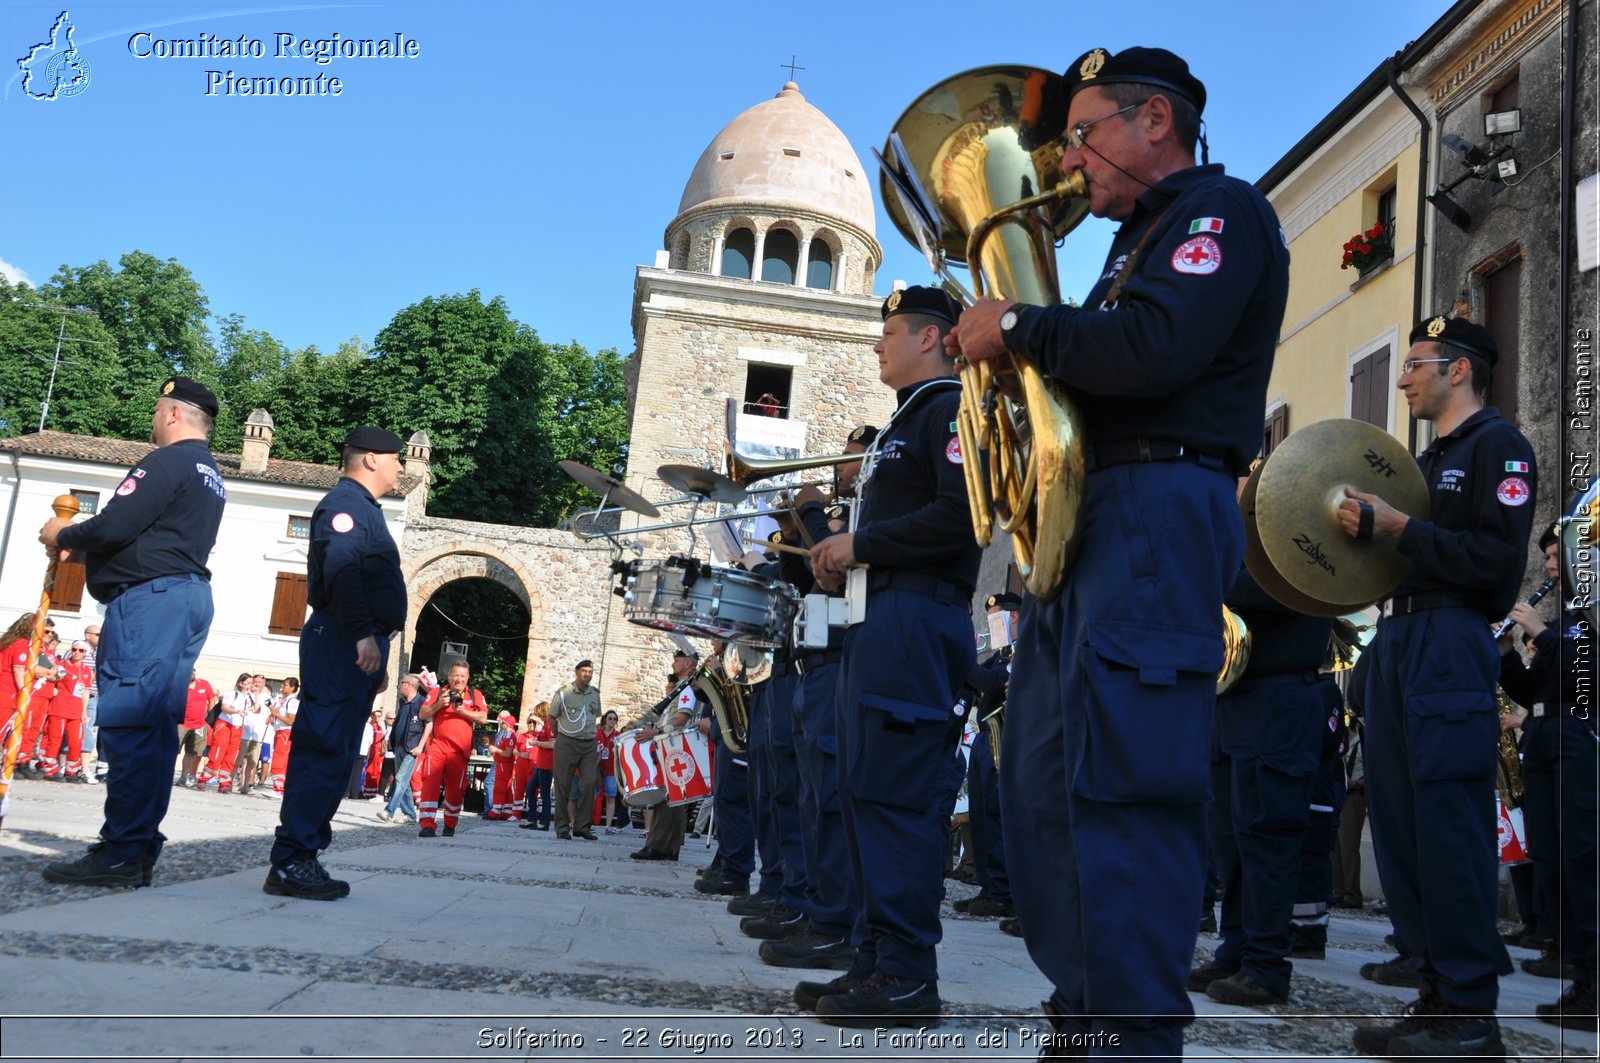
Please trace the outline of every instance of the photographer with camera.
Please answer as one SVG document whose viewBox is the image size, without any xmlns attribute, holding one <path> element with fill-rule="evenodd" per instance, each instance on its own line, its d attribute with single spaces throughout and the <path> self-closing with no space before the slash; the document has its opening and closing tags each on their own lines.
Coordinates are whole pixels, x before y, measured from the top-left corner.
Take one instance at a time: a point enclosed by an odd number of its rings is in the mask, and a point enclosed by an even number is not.
<svg viewBox="0 0 1600 1063">
<path fill-rule="evenodd" d="M 443 791 L 443 828 L 437 833 L 447 837 L 454 835 L 463 803 L 474 725 L 487 722 L 488 708 L 481 692 L 470 688 L 470 668 L 464 660 L 458 660 L 449 667 L 446 686 L 433 689 L 417 713 L 420 720 L 433 722 L 432 732 L 417 769 L 420 776 L 419 837 L 436 837 L 436 815 L 439 810 L 441 787 Z"/>
</svg>

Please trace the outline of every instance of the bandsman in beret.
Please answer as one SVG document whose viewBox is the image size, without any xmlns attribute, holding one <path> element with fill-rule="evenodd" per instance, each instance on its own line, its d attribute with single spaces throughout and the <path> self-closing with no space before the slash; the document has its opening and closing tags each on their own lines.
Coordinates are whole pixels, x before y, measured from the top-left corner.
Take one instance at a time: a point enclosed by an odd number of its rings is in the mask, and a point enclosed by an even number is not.
<svg viewBox="0 0 1600 1063">
<path fill-rule="evenodd" d="M 200 382 L 175 375 L 162 383 L 150 423 L 156 448 L 132 467 L 100 511 L 82 522 L 52 518 L 38 536 L 51 557 L 84 562 L 88 591 L 106 607 L 96 661 L 101 675 L 118 678 L 101 686 L 96 717 L 106 762 L 116 767 L 108 782 L 101 838 L 80 860 L 48 864 L 43 875 L 50 882 L 94 886 L 149 886 L 165 837 L 158 831 L 168 806 L 188 683 L 213 617 L 209 562 L 225 505 L 226 489 L 207 440 L 219 409 L 216 396 Z"/>
<path fill-rule="evenodd" d="M 1077 307 L 984 300 L 966 310 L 946 346 L 968 362 L 1010 355 L 1033 363 L 1074 401 L 1086 455 L 1080 557 L 1058 595 L 1028 611 L 1013 670 L 1001 778 L 1010 838 L 1026 848 L 1011 861 L 1013 897 L 1031 955 L 1057 990 L 1050 1001 L 1062 1032 L 1106 1036 L 1128 1055 L 1179 1057 L 1192 1006 L 1186 989 L 1207 858 L 1204 812 L 1210 793 L 1214 684 L 1196 664 L 1221 642 L 1222 593 L 1233 583 L 1244 534 L 1230 483 L 1259 449 L 1262 411 L 1288 291 L 1288 250 L 1275 211 L 1257 189 L 1206 160 L 1202 121 L 1209 93 L 1184 58 L 1158 47 L 1099 47 L 1072 58 L 1061 77 L 1061 171 L 1082 174 L 1091 214 L 1121 222 L 1100 275 Z M 1176 862 L 1134 891 L 1124 889 L 1117 856 L 1095 841 L 1109 831 Z M 1185 528 L 1155 551 L 1126 529 L 1123 512 L 1138 513 L 1154 527 Z M 1040 853 L 1026 841 L 1064 823 L 1073 840 Z M 1194 654 L 1158 618 L 1196 618 Z M 1087 749 L 1088 735 L 1122 752 L 1108 759 Z M 1118 683 L 1117 676 L 1159 676 L 1173 681 Z"/>
<path fill-rule="evenodd" d="M 328 878 L 317 857 L 331 843 L 331 818 L 358 754 L 366 707 L 386 689 L 390 639 L 404 626 L 407 598 L 397 549 L 378 501 L 395 489 L 401 475 L 401 439 L 392 432 L 372 425 L 350 429 L 343 443 L 343 476 L 314 509 L 307 563 L 307 600 L 312 613 L 300 633 L 300 670 L 304 692 L 287 770 L 281 810 L 264 891 L 270 894 L 329 901 L 348 895 L 349 884 Z"/>
<path fill-rule="evenodd" d="M 1493 758 L 1458 763 L 1461 740 L 1492 746 L 1499 728 L 1495 694 L 1499 660 L 1486 619 L 1507 616 L 1522 584 L 1537 489 L 1536 459 L 1526 438 L 1486 403 L 1497 347 L 1486 329 L 1462 318 L 1437 317 L 1417 322 L 1397 383 L 1415 419 L 1431 422 L 1437 436 L 1417 459 L 1430 494 L 1428 518 L 1401 512 L 1379 496 L 1346 489 L 1338 518 L 1353 538 L 1382 540 L 1414 563 L 1413 571 L 1384 605 L 1365 696 L 1365 765 L 1373 843 L 1390 856 L 1379 868 L 1397 935 L 1411 948 L 1423 986 L 1432 986 L 1437 997 L 1424 996 L 1423 1005 L 1486 1017 L 1418 1031 L 1409 1022 L 1357 1027 L 1354 1045 L 1360 1054 L 1462 1056 L 1505 1053 L 1494 1014 L 1504 950 L 1497 931 L 1494 895 L 1498 868 L 1493 824 L 1485 821 L 1495 780 Z M 1417 727 L 1418 712 L 1449 714 L 1452 727 Z M 1444 779 L 1436 767 L 1447 759 L 1455 764 Z M 1449 691 L 1439 690 L 1440 675 L 1450 676 Z"/>
</svg>

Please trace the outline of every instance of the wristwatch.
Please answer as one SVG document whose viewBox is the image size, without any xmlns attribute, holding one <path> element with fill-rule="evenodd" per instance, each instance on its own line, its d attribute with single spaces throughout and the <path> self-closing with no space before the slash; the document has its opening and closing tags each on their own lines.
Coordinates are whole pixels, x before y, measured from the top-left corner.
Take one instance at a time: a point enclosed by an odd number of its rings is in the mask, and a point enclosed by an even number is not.
<svg viewBox="0 0 1600 1063">
<path fill-rule="evenodd" d="M 1001 316 L 999 320 L 999 328 L 1002 342 L 1008 351 L 1016 352 L 1012 340 L 1013 332 L 1020 321 L 1019 304 L 1007 309 Z"/>
</svg>

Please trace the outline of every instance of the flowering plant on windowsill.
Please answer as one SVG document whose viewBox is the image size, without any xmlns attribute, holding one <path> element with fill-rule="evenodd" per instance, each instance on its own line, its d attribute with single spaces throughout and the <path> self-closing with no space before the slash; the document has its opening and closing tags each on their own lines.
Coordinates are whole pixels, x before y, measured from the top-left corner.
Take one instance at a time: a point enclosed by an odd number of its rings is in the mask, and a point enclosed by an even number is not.
<svg viewBox="0 0 1600 1063">
<path fill-rule="evenodd" d="M 1341 269 L 1355 268 L 1363 274 L 1392 258 L 1394 250 L 1391 236 L 1381 221 L 1363 233 L 1358 233 L 1344 243 Z"/>
</svg>

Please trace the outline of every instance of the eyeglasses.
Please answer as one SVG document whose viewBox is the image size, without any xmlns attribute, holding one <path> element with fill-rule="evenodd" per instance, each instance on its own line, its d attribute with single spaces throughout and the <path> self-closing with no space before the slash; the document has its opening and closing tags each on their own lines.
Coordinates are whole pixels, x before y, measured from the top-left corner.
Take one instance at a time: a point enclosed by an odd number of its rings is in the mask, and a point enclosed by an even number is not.
<svg viewBox="0 0 1600 1063">
<path fill-rule="evenodd" d="M 1449 363 L 1457 360 L 1450 358 L 1430 358 L 1428 359 L 1411 359 L 1405 360 L 1402 364 L 1402 368 L 1403 372 L 1408 374 L 1412 372 L 1420 365 L 1431 364 Z"/>
<path fill-rule="evenodd" d="M 1085 122 L 1081 122 L 1069 128 L 1060 138 L 1068 147 L 1074 150 L 1080 150 L 1084 147 L 1089 130 L 1096 125 L 1111 118 L 1119 116 L 1136 109 L 1149 101 L 1143 100 L 1126 106 L 1116 111 L 1096 119 Z"/>
</svg>

